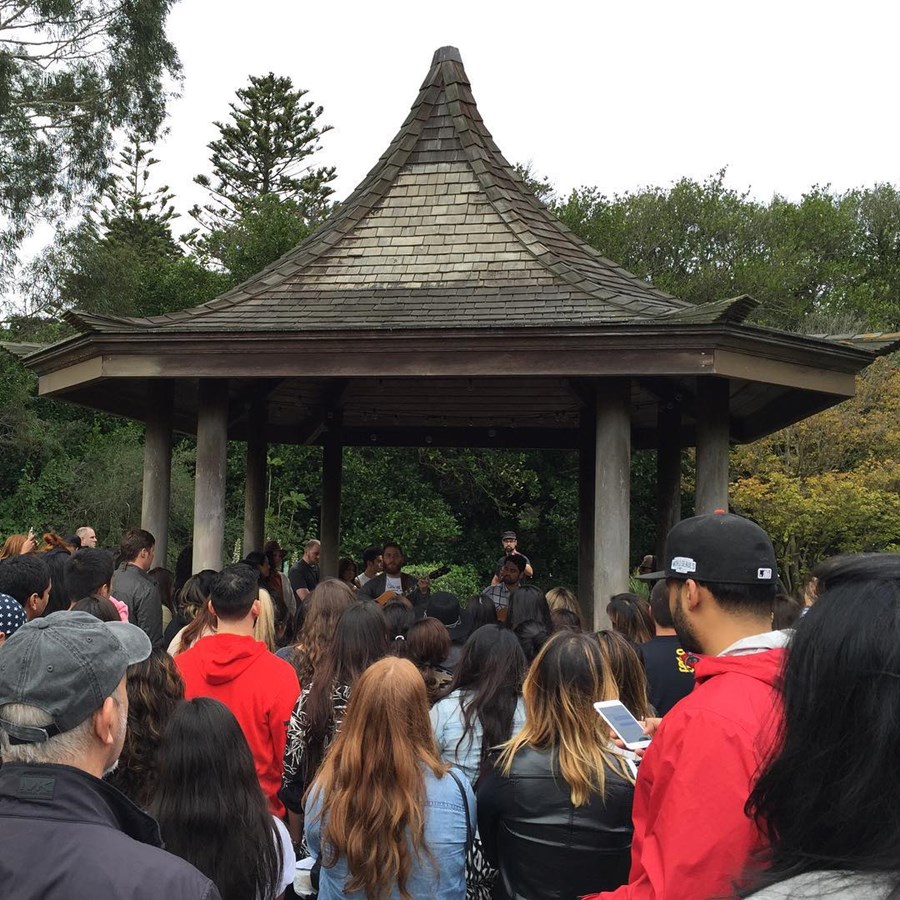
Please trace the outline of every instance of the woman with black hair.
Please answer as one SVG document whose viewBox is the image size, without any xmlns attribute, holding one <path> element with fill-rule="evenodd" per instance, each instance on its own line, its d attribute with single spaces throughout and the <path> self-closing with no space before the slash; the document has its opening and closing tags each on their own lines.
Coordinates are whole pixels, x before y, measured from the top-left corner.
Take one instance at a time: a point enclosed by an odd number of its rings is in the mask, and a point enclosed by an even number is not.
<svg viewBox="0 0 900 900">
<path fill-rule="evenodd" d="M 166 849 L 191 863 L 214 882 L 224 900 L 275 900 L 293 880 L 295 857 L 286 827 L 270 813 L 256 774 L 252 754 L 237 720 L 224 704 L 211 698 L 199 698 L 180 704 L 168 722 L 159 751 L 157 788 L 149 810 L 158 822 Z"/>
<path fill-rule="evenodd" d="M 512 630 L 525 621 L 534 620 L 542 626 L 547 635 L 552 634 L 553 628 L 549 605 L 543 592 L 537 587 L 533 585 L 523 585 L 510 594 L 506 626 Z"/>
<path fill-rule="evenodd" d="M 524 708 L 521 698 L 521 688 L 527 666 L 523 652 L 516 637 L 506 628 L 497 624 L 481 626 L 466 641 L 455 674 L 444 695 L 431 710 L 431 720 L 441 758 L 464 771 L 474 787 L 484 770 L 490 748 L 506 741 L 524 725 Z"/>
<path fill-rule="evenodd" d="M 817 601 L 797 623 L 783 673 L 784 718 L 777 751 L 766 765 L 746 805 L 771 844 L 764 857 L 765 872 L 750 877 L 751 886 L 763 889 L 741 894 L 759 900 L 832 897 L 847 900 L 891 900 L 900 896 L 900 689 L 900 554 L 868 554 L 832 559 L 813 571 L 818 587 Z"/>
<path fill-rule="evenodd" d="M 499 748 L 492 768 L 478 786 L 478 826 L 486 860 L 500 870 L 493 895 L 496 900 L 573 900 L 592 891 L 611 891 L 627 882 L 630 860 L 634 774 L 628 763 L 609 743 L 608 730 L 592 706 L 596 700 L 617 698 L 616 687 L 595 638 L 582 633 L 560 632 L 550 638 L 530 668 L 522 689 L 527 718 L 522 729 Z M 685 884 L 683 896 L 690 896 L 690 886 Z"/>
<path fill-rule="evenodd" d="M 387 624 L 390 643 L 389 653 L 392 655 L 405 656 L 405 643 L 408 632 L 415 622 L 415 615 L 410 603 L 406 599 L 390 601 L 382 608 Z"/>
<path fill-rule="evenodd" d="M 284 772 L 279 797 L 288 809 L 301 814 L 303 797 L 341 725 L 353 687 L 364 671 L 374 662 L 386 655 L 388 647 L 388 633 L 384 615 L 374 602 L 355 602 L 343 612 L 338 620 L 331 651 L 324 656 L 311 681 L 305 682 L 289 722 L 284 757 Z"/>
</svg>

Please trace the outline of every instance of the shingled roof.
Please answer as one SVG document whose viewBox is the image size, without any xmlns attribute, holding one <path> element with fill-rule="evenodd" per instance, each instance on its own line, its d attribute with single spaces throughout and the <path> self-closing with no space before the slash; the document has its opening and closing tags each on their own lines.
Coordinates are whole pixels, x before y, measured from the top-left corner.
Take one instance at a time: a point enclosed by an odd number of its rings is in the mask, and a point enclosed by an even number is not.
<svg viewBox="0 0 900 900">
<path fill-rule="evenodd" d="M 697 307 L 666 294 L 602 256 L 566 229 L 530 192 L 496 146 L 479 113 L 457 48 L 439 48 L 408 118 L 372 171 L 319 231 L 257 275 L 208 304 L 161 316 L 124 319 L 74 312 L 68 318 L 80 331 L 237 331 L 496 327 L 500 309 L 506 324 L 541 327 L 632 324 L 661 319 L 694 324 L 742 320 L 755 304 L 747 296 Z"/>
</svg>

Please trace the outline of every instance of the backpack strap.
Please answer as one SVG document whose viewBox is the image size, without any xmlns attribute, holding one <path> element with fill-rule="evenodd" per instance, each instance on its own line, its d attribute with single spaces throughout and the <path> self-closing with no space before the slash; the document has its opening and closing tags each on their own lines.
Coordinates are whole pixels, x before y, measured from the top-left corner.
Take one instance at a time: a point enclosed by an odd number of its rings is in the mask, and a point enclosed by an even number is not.
<svg viewBox="0 0 900 900">
<path fill-rule="evenodd" d="M 471 847 L 474 839 L 474 829 L 470 819 L 469 808 L 465 791 L 462 783 L 454 771 L 451 768 L 448 773 L 456 783 L 461 796 L 466 819 L 467 847 Z"/>
</svg>

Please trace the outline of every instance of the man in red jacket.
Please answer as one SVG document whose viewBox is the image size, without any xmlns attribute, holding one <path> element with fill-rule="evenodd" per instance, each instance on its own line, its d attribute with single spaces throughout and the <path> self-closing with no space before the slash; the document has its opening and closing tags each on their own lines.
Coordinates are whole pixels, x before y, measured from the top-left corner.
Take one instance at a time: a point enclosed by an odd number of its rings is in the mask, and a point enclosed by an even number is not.
<svg viewBox="0 0 900 900">
<path fill-rule="evenodd" d="M 785 634 L 771 631 L 772 606 L 776 590 L 776 563 L 773 545 L 763 530 L 747 519 L 719 511 L 680 522 L 667 536 L 665 571 L 673 620 L 685 651 L 701 655 L 694 663 L 696 687 L 663 718 L 639 767 L 633 810 L 634 832 L 629 883 L 615 891 L 593 895 L 592 900 L 683 900 L 734 896 L 734 889 L 763 839 L 743 810 L 759 766 L 774 741 L 781 714 L 780 700 L 774 686 L 783 665 Z"/>
<path fill-rule="evenodd" d="M 186 700 L 201 696 L 215 698 L 228 706 L 240 724 L 253 756 L 258 778 L 273 815 L 284 816 L 284 807 L 276 795 L 281 783 L 287 724 L 299 693 L 299 684 L 293 667 L 269 652 L 265 644 L 253 638 L 253 625 L 259 614 L 258 571 L 246 565 L 238 564 L 227 567 L 215 577 L 211 587 L 210 608 L 218 620 L 217 633 L 199 640 L 188 650 L 174 658 L 184 680 Z"/>
</svg>

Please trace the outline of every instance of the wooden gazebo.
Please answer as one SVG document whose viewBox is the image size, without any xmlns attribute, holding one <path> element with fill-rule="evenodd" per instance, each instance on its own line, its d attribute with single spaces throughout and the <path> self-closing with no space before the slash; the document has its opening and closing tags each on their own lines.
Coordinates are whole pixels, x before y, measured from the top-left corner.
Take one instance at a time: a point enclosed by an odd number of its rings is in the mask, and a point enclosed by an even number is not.
<svg viewBox="0 0 900 900">
<path fill-rule="evenodd" d="M 230 439 L 247 441 L 245 550 L 262 546 L 267 444 L 274 442 L 320 444 L 324 448 L 321 534 L 324 572 L 337 572 L 343 445 L 573 448 L 581 452 L 579 588 L 585 606 L 627 587 L 631 448 L 658 449 L 659 532 L 664 535 L 680 509 L 680 450 L 687 445 L 697 449 L 696 510 L 728 506 L 728 443 L 755 439 L 854 395 L 854 378 L 885 345 L 814 338 L 743 324 L 756 303 L 746 296 L 696 307 L 658 290 L 602 256 L 568 231 L 532 196 L 498 150 L 479 114 L 457 49 L 439 49 L 408 118 L 373 170 L 321 229 L 255 277 L 201 307 L 150 318 L 116 318 L 77 312 L 66 314 L 78 335 L 25 355 L 25 364 L 39 375 L 39 393 L 146 422 L 142 523 L 166 546 L 173 429 L 197 435 L 193 570 L 222 565 L 226 443 Z M 594 605 L 594 623 L 603 622 L 605 601 Z"/>
</svg>

